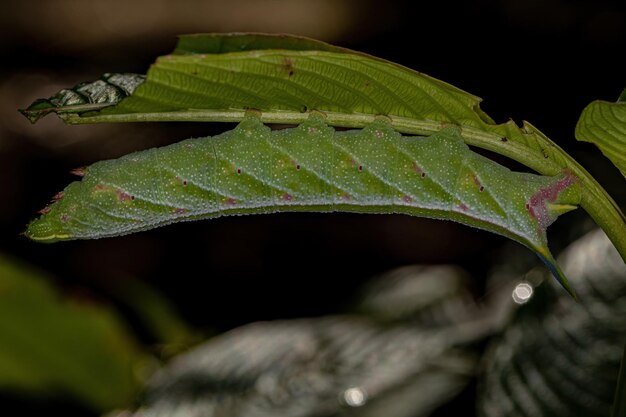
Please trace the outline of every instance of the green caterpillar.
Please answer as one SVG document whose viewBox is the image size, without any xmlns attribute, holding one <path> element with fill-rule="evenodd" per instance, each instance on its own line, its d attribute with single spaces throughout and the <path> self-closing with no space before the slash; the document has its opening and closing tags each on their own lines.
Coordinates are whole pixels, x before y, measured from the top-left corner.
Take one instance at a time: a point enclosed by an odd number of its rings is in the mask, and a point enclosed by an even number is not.
<svg viewBox="0 0 626 417">
<path fill-rule="evenodd" d="M 295 211 L 382 213 L 397 213 L 452 220 L 507 236 L 534 250 L 550 268 L 556 277 L 570 290 L 547 247 L 546 229 L 560 214 L 573 209 L 581 198 L 576 176 L 567 172 L 551 177 L 515 172 L 471 151 L 463 141 L 457 127 L 446 128 L 428 137 L 401 136 L 383 117 L 362 130 L 336 131 L 325 123 L 322 114 L 313 112 L 307 121 L 294 128 L 273 131 L 253 115 L 248 115 L 235 129 L 213 137 L 186 140 L 166 147 L 134 153 L 115 160 L 101 161 L 78 172 L 85 178 L 69 185 L 27 230 L 26 235 L 34 240 L 47 241 L 109 237 L 145 230 L 175 222 L 233 215 Z"/>
</svg>

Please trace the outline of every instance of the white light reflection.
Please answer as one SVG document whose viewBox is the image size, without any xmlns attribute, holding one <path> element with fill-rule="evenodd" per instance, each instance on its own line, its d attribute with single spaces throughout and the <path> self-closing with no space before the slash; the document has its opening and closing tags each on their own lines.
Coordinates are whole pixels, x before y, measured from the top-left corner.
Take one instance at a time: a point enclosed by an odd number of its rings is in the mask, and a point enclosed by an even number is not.
<svg viewBox="0 0 626 417">
<path fill-rule="evenodd" d="M 518 304 L 524 304 L 529 301 L 532 296 L 533 292 L 533 287 L 529 284 L 525 282 L 520 282 L 515 288 L 512 293 L 512 297 L 514 302 Z"/>
<path fill-rule="evenodd" d="M 367 401 L 367 394 L 362 388 L 356 387 L 351 387 L 353 388 L 346 389 L 343 394 L 343 399 L 348 406 L 355 407 L 359 407 L 364 405 Z"/>
</svg>

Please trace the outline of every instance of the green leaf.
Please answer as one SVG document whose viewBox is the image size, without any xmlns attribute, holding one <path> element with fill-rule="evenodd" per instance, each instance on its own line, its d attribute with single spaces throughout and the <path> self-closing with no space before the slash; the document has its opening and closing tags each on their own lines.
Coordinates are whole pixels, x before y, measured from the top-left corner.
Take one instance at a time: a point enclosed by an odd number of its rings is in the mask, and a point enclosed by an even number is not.
<svg viewBox="0 0 626 417">
<path fill-rule="evenodd" d="M 479 99 L 443 82 L 380 59 L 304 38 L 261 35 L 198 35 L 182 37 L 174 54 L 159 58 L 149 71 L 148 79 L 132 96 L 105 112 L 95 113 L 88 108 L 72 112 L 65 111 L 61 114 L 70 123 L 113 121 L 185 119 L 187 111 L 246 109 L 300 111 L 305 107 L 322 111 L 405 116 L 420 120 L 434 115 L 433 120 L 455 121 L 488 119 L 478 108 Z M 196 115 L 201 120 L 213 120 L 211 113 L 201 112 Z M 354 77 L 349 84 L 345 81 Z"/>
<path fill-rule="evenodd" d="M 621 172 L 626 177 L 626 100 L 626 88 L 617 103 L 613 103 L 599 100 L 591 103 L 584 109 L 577 124 L 575 133 L 577 140 L 588 142 L 595 144 L 602 152 Z"/>
<path fill-rule="evenodd" d="M 511 121 L 496 125 L 479 107 L 480 99 L 448 84 L 423 74 L 384 60 L 308 39 L 282 35 L 240 34 L 209 35 L 182 36 L 174 54 L 161 57 L 151 66 L 146 80 L 127 99 L 111 101 L 107 107 L 95 112 L 93 107 L 81 108 L 48 107 L 45 111 L 55 111 L 68 123 L 124 122 L 129 121 L 242 121 L 248 108 L 261 110 L 260 119 L 267 123 L 301 123 L 307 120 L 310 110 L 324 111 L 328 125 L 361 128 L 373 122 L 379 114 L 388 115 L 394 129 L 402 133 L 417 135 L 430 135 L 451 124 L 461 127 L 461 136 L 466 143 L 509 157 L 544 175 L 556 175 L 566 169 L 579 178 L 583 191 L 581 205 L 606 232 L 626 261 L 626 218 L 617 205 L 598 183 L 574 160 L 527 121 L 520 127 Z M 42 115 L 38 107 L 23 110 L 33 120 Z M 84 105 L 94 105 L 87 100 Z"/>
<path fill-rule="evenodd" d="M 469 150 L 455 127 L 444 129 L 428 137 L 403 137 L 382 119 L 361 130 L 337 132 L 319 117 L 313 117 L 296 128 L 273 131 L 251 115 L 235 129 L 218 136 L 180 142 L 167 147 L 131 154 L 116 160 L 99 162 L 87 168 L 83 180 L 71 184 L 53 204 L 45 209 L 43 216 L 29 225 L 26 235 L 32 239 L 42 241 L 95 238 L 121 235 L 179 221 L 218 217 L 224 215 L 263 213 L 282 211 L 342 211 L 368 213 L 399 213 L 452 220 L 507 236 L 534 250 L 568 290 L 572 292 L 547 247 L 546 229 L 561 213 L 574 209 L 580 198 L 576 177 L 567 172 L 551 177 L 513 172 Z"/>
<path fill-rule="evenodd" d="M 138 383 L 132 370 L 143 359 L 137 347 L 117 316 L 104 307 L 93 304 L 79 303 L 61 297 L 49 284 L 45 276 L 0 255 L 0 389 L 24 392 L 34 395 L 57 396 L 68 396 L 99 412 L 126 405 L 132 400 L 138 387 Z"/>
</svg>

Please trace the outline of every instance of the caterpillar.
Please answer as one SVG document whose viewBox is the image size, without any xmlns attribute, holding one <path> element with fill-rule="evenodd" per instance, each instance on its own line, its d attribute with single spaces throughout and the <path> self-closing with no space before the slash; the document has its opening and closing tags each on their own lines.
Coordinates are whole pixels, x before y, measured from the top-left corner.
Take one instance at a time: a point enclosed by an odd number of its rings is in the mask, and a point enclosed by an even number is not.
<svg viewBox="0 0 626 417">
<path fill-rule="evenodd" d="M 573 209 L 581 198 L 576 176 L 568 172 L 552 177 L 512 171 L 470 150 L 461 137 L 458 127 L 448 127 L 430 136 L 401 136 L 383 116 L 363 129 L 338 131 L 326 124 L 322 113 L 312 112 L 307 121 L 293 128 L 274 130 L 263 124 L 251 111 L 235 129 L 213 137 L 190 139 L 161 148 L 132 153 L 115 160 L 101 161 L 77 172 L 83 179 L 70 184 L 27 228 L 26 235 L 33 240 L 43 241 L 111 237 L 149 229 L 175 222 L 235 215 L 292 211 L 380 213 L 396 213 L 451 220 L 507 236 L 534 250 L 560 280 L 564 279 L 547 247 L 546 228 L 562 213 Z"/>
</svg>

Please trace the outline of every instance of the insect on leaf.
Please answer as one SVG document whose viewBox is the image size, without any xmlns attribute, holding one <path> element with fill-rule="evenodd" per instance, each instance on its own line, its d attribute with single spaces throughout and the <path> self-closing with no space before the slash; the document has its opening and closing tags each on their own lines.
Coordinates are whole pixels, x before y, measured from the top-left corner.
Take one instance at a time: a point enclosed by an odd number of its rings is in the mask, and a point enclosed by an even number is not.
<svg viewBox="0 0 626 417">
<path fill-rule="evenodd" d="M 497 124 L 479 108 L 481 99 L 451 85 L 424 74 L 385 60 L 313 40 L 294 36 L 234 33 L 230 34 L 202 34 L 181 36 L 175 52 L 159 58 L 150 68 L 144 80 L 124 99 L 116 95 L 111 100 L 102 102 L 86 96 L 81 103 L 64 106 L 62 102 L 49 104 L 52 100 L 37 102 L 22 112 L 33 121 L 50 112 L 56 112 L 69 124 L 135 121 L 221 121 L 240 122 L 249 108 L 261 110 L 261 120 L 266 123 L 299 124 L 306 120 L 310 110 L 323 111 L 328 125 L 362 129 L 382 114 L 388 116 L 395 130 L 404 134 L 428 136 L 450 125 L 458 125 L 463 142 L 513 159 L 539 173 L 552 176 L 566 170 L 578 179 L 583 190 L 580 204 L 606 232 L 626 262 L 626 217 L 608 194 L 584 168 L 536 128 L 526 121 L 520 127 L 512 121 Z"/>
<path fill-rule="evenodd" d="M 463 141 L 456 127 L 447 128 L 428 137 L 402 136 L 385 120 L 381 119 L 361 130 L 336 131 L 325 123 L 321 115 L 313 113 L 307 121 L 294 128 L 273 131 L 254 116 L 247 117 L 235 129 L 213 137 L 186 140 L 163 148 L 134 153 L 116 160 L 102 161 L 85 168 L 83 181 L 71 183 L 39 219 L 30 224 L 26 233 L 31 239 L 42 241 L 96 238 L 121 235 L 176 222 L 229 215 L 297 211 L 380 213 L 396 213 L 452 220 L 507 236 L 534 250 L 566 288 L 572 292 L 547 247 L 546 229 L 561 213 L 574 209 L 581 198 L 576 177 L 567 171 L 553 177 L 514 172 L 471 151 Z"/>
</svg>

